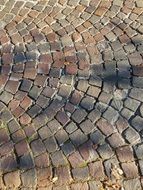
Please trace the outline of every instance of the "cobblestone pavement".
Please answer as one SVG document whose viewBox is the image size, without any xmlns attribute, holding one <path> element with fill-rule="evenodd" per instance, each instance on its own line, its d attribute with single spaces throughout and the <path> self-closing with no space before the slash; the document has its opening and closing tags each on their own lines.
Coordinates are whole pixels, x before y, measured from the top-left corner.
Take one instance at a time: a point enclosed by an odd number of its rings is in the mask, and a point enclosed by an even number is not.
<svg viewBox="0 0 143 190">
<path fill-rule="evenodd" d="M 143 0 L 40 0 L 0 0 L 0 189 L 38 190 L 143 190 L 143 185 L 143 73 Z"/>
</svg>

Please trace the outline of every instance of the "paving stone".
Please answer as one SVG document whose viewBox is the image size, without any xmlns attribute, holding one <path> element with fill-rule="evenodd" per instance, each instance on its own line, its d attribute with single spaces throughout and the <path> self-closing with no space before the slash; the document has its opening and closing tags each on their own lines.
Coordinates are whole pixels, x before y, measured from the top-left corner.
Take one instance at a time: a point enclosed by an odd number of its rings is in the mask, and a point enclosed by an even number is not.
<svg viewBox="0 0 143 190">
<path fill-rule="evenodd" d="M 15 172 L 8 173 L 4 175 L 4 180 L 7 187 L 12 188 L 18 188 L 20 186 L 21 182 L 20 175 L 19 171 L 13 171 Z"/>
<path fill-rule="evenodd" d="M 31 155 L 29 154 L 25 154 L 27 155 L 23 155 L 20 159 L 20 168 L 25 170 L 30 169 L 34 167 L 34 163 Z"/>
<path fill-rule="evenodd" d="M 136 154 L 138 159 L 142 159 L 142 152 L 141 154 L 143 147 L 143 145 L 141 144 L 140 144 L 136 146 L 135 149 Z"/>
<path fill-rule="evenodd" d="M 21 177 L 22 183 L 24 187 L 28 187 L 29 189 L 29 187 L 34 188 L 35 187 L 37 182 L 36 177 L 36 171 L 33 169 L 29 169 L 31 170 L 28 170 L 21 174 Z"/>
<path fill-rule="evenodd" d="M 122 163 L 121 166 L 123 170 L 126 177 L 129 178 L 134 178 L 138 176 L 138 169 L 135 163 L 133 162 L 129 162 L 131 163 Z"/>
<path fill-rule="evenodd" d="M 67 165 L 67 160 L 61 151 L 57 151 L 55 152 L 51 155 L 51 159 L 53 164 L 55 167 Z"/>
<path fill-rule="evenodd" d="M 50 130 L 47 126 L 44 126 L 38 130 L 38 132 L 42 140 L 43 140 L 51 136 L 52 136 L 52 134 Z"/>
<path fill-rule="evenodd" d="M 94 102 L 95 102 L 94 98 L 87 96 L 83 98 L 80 104 L 82 107 L 88 110 L 92 110 L 94 106 Z"/>
<path fill-rule="evenodd" d="M 88 114 L 88 118 L 94 123 L 100 118 L 101 114 L 97 109 L 95 109 Z"/>
<path fill-rule="evenodd" d="M 113 134 L 109 137 L 107 139 L 110 145 L 114 148 L 115 148 L 125 145 L 125 143 L 122 137 L 119 133 L 115 133 Z"/>
<path fill-rule="evenodd" d="M 125 138 L 129 143 L 134 144 L 138 142 L 140 142 L 140 136 L 136 131 L 135 129 L 134 131 L 134 129 L 130 127 L 131 128 L 127 128 L 123 133 L 123 134 Z"/>
<path fill-rule="evenodd" d="M 85 162 L 81 156 L 78 151 L 76 151 L 70 155 L 68 159 L 69 159 L 69 161 L 73 168 L 77 168 L 81 167 L 85 165 Z"/>
<path fill-rule="evenodd" d="M 103 134 L 108 136 L 109 135 L 110 135 L 116 131 L 116 130 L 113 125 L 112 126 L 109 122 L 102 118 L 103 119 L 98 120 L 98 122 L 96 124 L 99 129 L 100 129 Z"/>
<path fill-rule="evenodd" d="M 136 190 L 141 190 L 142 186 L 141 188 L 140 180 L 136 178 L 137 179 L 132 179 L 125 181 L 124 182 L 124 186 L 125 190 L 130 190 L 128 189 L 134 188 Z"/>
<path fill-rule="evenodd" d="M 47 123 L 49 124 L 47 124 L 53 134 L 57 132 L 60 128 L 62 128 L 61 124 L 56 120 L 54 120 L 56 119 L 52 120 L 49 122 Z"/>
<path fill-rule="evenodd" d="M 118 111 L 120 111 L 123 107 L 123 101 L 119 99 L 116 99 L 114 98 L 111 103 L 111 106 Z"/>
<path fill-rule="evenodd" d="M 134 114 L 134 112 L 126 108 L 123 108 L 121 112 L 121 114 L 125 119 L 129 120 Z"/>
<path fill-rule="evenodd" d="M 41 140 L 34 140 L 36 141 L 32 141 L 31 146 L 33 154 L 36 156 L 46 151 L 46 150 L 44 146 L 44 145 Z"/>
<path fill-rule="evenodd" d="M 36 100 L 40 94 L 42 90 L 41 88 L 37 86 L 33 86 L 31 90 L 29 92 L 29 96 L 34 99 Z"/>
<path fill-rule="evenodd" d="M 70 122 L 65 128 L 68 133 L 70 134 L 76 130 L 77 130 L 77 126 L 74 122 Z"/>
<path fill-rule="evenodd" d="M 86 111 L 85 111 L 82 109 L 78 109 L 73 113 L 72 118 L 75 122 L 80 123 L 83 119 L 84 121 L 84 117 L 85 118 L 87 114 Z"/>
<path fill-rule="evenodd" d="M 68 135 L 65 130 L 61 129 L 55 134 L 56 141 L 57 140 L 59 145 L 61 146 L 62 145 L 69 139 Z"/>
<path fill-rule="evenodd" d="M 13 116 L 9 110 L 3 110 L 1 113 L 1 118 L 4 122 L 8 122 L 13 119 Z"/>
<path fill-rule="evenodd" d="M 78 146 L 82 144 L 86 141 L 87 141 L 88 138 L 87 137 L 84 133 L 81 133 L 83 132 L 79 129 L 77 130 L 71 134 L 69 136 L 72 142 L 75 146 Z"/>
<path fill-rule="evenodd" d="M 8 104 L 13 98 L 12 94 L 11 94 L 7 92 L 3 92 L 0 96 L 0 99 L 3 103 Z"/>
<path fill-rule="evenodd" d="M 132 126 L 138 131 L 142 130 L 143 126 L 142 128 L 143 119 L 141 117 L 137 116 L 134 118 L 133 119 L 131 122 Z"/>
<path fill-rule="evenodd" d="M 136 111 L 138 107 L 140 104 L 140 102 L 130 98 L 127 98 L 124 103 L 126 107 L 132 110 L 132 111 Z"/>
<path fill-rule="evenodd" d="M 6 157 L 1 160 L 1 170 L 6 171 L 4 172 L 8 172 L 9 170 L 9 172 L 17 169 L 18 165 L 14 157 L 15 156 L 10 155 Z"/>
<path fill-rule="evenodd" d="M 116 122 L 119 116 L 118 112 L 114 109 L 112 107 L 108 107 L 110 108 L 106 108 L 108 109 L 104 112 L 103 117 L 108 120 L 111 124 L 114 124 L 115 120 Z"/>
<path fill-rule="evenodd" d="M 96 98 L 97 98 L 100 92 L 100 88 L 92 86 L 90 86 L 87 92 L 87 94 L 92 96 Z"/>
<path fill-rule="evenodd" d="M 104 169 L 101 161 L 95 161 L 97 162 L 90 163 L 89 166 L 89 170 L 92 177 L 97 180 L 101 180 L 104 179 L 105 175 L 104 173 Z"/>
<path fill-rule="evenodd" d="M 62 111 L 59 111 L 57 115 L 56 114 L 56 119 L 63 125 L 61 126 L 65 126 L 70 120 L 70 119 L 66 113 Z"/>
<path fill-rule="evenodd" d="M 125 146 L 117 148 L 116 152 L 119 160 L 121 161 L 119 162 L 125 162 L 134 161 L 134 157 L 132 148 L 128 146 Z"/>
<path fill-rule="evenodd" d="M 132 90 L 131 88 L 130 97 L 131 97 L 137 100 L 142 102 L 142 100 L 143 96 L 142 98 L 143 90 L 138 88 L 133 88 Z"/>
<path fill-rule="evenodd" d="M 105 144 L 100 145 L 97 150 L 102 158 L 103 159 L 107 159 L 111 158 L 114 154 L 114 153 L 109 145 L 104 143 Z"/>
<path fill-rule="evenodd" d="M 82 122 L 80 125 L 81 130 L 85 133 L 83 134 L 88 134 L 92 132 L 95 128 L 94 124 L 89 120 L 85 120 L 87 121 Z"/>
<path fill-rule="evenodd" d="M 63 144 L 62 147 L 61 147 L 65 155 L 68 156 L 74 152 L 75 150 L 75 149 L 72 143 L 71 142 L 67 142 Z"/>
<path fill-rule="evenodd" d="M 42 109 L 37 105 L 32 106 L 28 111 L 28 115 L 29 113 L 30 117 L 34 118 L 37 114 L 38 116 L 38 114 Z"/>
<path fill-rule="evenodd" d="M 85 167 L 81 168 L 76 168 L 72 170 L 72 174 L 74 179 L 77 180 L 83 180 L 84 178 L 84 180 L 89 178 L 89 172 L 88 167 Z"/>
<path fill-rule="evenodd" d="M 57 168 L 56 173 L 58 178 L 57 182 L 56 182 L 58 186 L 64 185 L 68 184 L 67 185 L 71 182 L 72 182 L 72 178 L 70 172 L 70 168 L 66 166 L 67 167 L 61 167 Z"/>
<path fill-rule="evenodd" d="M 24 79 L 22 82 L 21 87 L 20 85 L 20 90 L 27 92 L 31 89 L 32 85 L 32 81 L 30 80 Z"/>
</svg>

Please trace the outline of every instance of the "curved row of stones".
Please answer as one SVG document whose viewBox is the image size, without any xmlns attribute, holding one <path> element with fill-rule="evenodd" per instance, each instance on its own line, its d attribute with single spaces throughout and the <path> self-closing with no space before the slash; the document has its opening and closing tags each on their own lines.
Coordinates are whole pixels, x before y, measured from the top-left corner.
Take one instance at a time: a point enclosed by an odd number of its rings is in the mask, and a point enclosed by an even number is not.
<svg viewBox="0 0 143 190">
<path fill-rule="evenodd" d="M 110 189 L 142 190 L 143 160 L 143 147 L 142 143 L 143 127 L 143 54 L 143 0 L 58 0 L 28 1 L 0 0 L 0 52 L 1 56 L 0 63 L 0 116 L 1 120 L 0 129 L 0 149 L 1 189 L 25 189 L 76 190 L 85 189 L 90 190 Z"/>
</svg>

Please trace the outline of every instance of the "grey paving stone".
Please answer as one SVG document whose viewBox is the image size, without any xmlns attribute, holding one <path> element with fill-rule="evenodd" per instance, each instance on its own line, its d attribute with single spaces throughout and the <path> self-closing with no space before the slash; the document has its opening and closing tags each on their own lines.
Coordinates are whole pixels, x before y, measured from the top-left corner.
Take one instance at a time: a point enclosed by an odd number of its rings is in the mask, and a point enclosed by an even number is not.
<svg viewBox="0 0 143 190">
<path fill-rule="evenodd" d="M 136 88 L 132 88 L 134 89 L 131 89 L 131 91 L 129 95 L 131 97 L 141 102 L 143 101 L 143 89 Z"/>
<path fill-rule="evenodd" d="M 62 128 L 61 124 L 55 119 L 51 120 L 50 123 L 49 121 L 47 125 L 50 129 L 53 134 L 57 132 L 58 130 Z"/>
<path fill-rule="evenodd" d="M 142 188 L 140 182 L 140 180 L 138 179 L 133 179 L 125 181 L 124 182 L 124 186 L 125 190 L 129 190 L 133 188 L 135 190 L 141 190 Z"/>
<path fill-rule="evenodd" d="M 81 106 L 87 110 L 92 110 L 94 106 L 95 99 L 89 96 L 87 96 L 83 98 L 80 104 Z"/>
<path fill-rule="evenodd" d="M 79 128 L 78 130 L 77 130 L 71 134 L 69 136 L 72 142 L 75 146 L 78 146 L 82 144 L 88 140 L 86 139 L 88 139 L 86 135 L 82 132 L 81 131 Z"/>
<path fill-rule="evenodd" d="M 82 179 L 87 180 L 89 177 L 89 172 L 88 167 L 85 167 L 81 168 L 76 168 L 72 170 L 72 174 L 74 179 L 77 180 L 84 180 Z"/>
<path fill-rule="evenodd" d="M 135 112 L 139 106 L 140 104 L 140 102 L 136 100 L 131 98 L 127 98 L 124 103 L 125 106 Z"/>
<path fill-rule="evenodd" d="M 65 128 L 68 133 L 70 134 L 74 132 L 76 130 L 77 130 L 78 127 L 77 126 L 74 122 L 70 122 Z"/>
<path fill-rule="evenodd" d="M 81 130 L 85 133 L 83 134 L 88 134 L 92 132 L 96 127 L 90 120 L 85 120 L 87 121 L 82 122 L 80 125 Z"/>
<path fill-rule="evenodd" d="M 60 146 L 64 144 L 69 138 L 67 133 L 64 129 L 60 129 L 55 135 L 55 137 L 57 141 Z"/>
<path fill-rule="evenodd" d="M 133 77 L 133 86 L 139 88 L 143 88 L 143 77 Z"/>
<path fill-rule="evenodd" d="M 94 123 L 100 118 L 101 114 L 97 109 L 95 109 L 88 114 L 88 118 Z"/>
<path fill-rule="evenodd" d="M 140 140 L 140 136 L 136 130 L 131 127 L 128 127 L 124 132 L 123 130 L 123 135 L 126 140 L 130 143 L 132 144 L 136 144 L 136 143 L 140 142 L 141 138 Z"/>
<path fill-rule="evenodd" d="M 141 105 L 140 108 L 140 113 L 143 118 L 143 105 Z"/>
<path fill-rule="evenodd" d="M 138 131 L 141 131 L 143 128 L 143 124 L 142 126 L 143 122 L 143 118 L 139 117 L 141 116 L 137 116 L 131 120 L 131 123 L 134 128 Z"/>
<path fill-rule="evenodd" d="M 90 137 L 94 144 L 95 143 L 96 145 L 100 144 L 98 145 L 103 144 L 104 144 L 105 140 L 105 137 L 100 131 L 96 130 L 96 131 L 90 134 Z"/>
<path fill-rule="evenodd" d="M 72 118 L 76 123 L 80 123 L 83 119 L 84 120 L 87 114 L 85 110 L 81 109 L 78 109 L 73 113 Z"/>
<path fill-rule="evenodd" d="M 33 169 L 29 169 L 31 170 L 28 170 L 23 173 L 22 173 L 21 177 L 23 186 L 27 188 L 27 187 L 30 188 L 28 187 L 33 188 L 37 185 L 36 175 L 36 171 Z"/>
<path fill-rule="evenodd" d="M 134 114 L 134 112 L 129 109 L 125 108 L 124 107 L 121 111 L 121 115 L 126 119 L 129 120 Z"/>
<path fill-rule="evenodd" d="M 43 89 L 37 86 L 33 86 L 29 92 L 29 96 L 32 98 L 36 100 L 40 94 L 42 90 Z"/>
<path fill-rule="evenodd" d="M 119 116 L 118 112 L 113 108 L 112 107 L 108 107 L 106 111 L 103 113 L 103 117 L 108 120 L 111 124 L 114 124 L 117 120 Z"/>
<path fill-rule="evenodd" d="M 99 154 L 102 158 L 103 160 L 110 159 L 114 154 L 114 153 L 111 148 L 108 144 L 104 144 L 100 145 L 97 149 L 97 150 Z"/>
<path fill-rule="evenodd" d="M 55 167 L 67 165 L 67 163 L 68 163 L 66 158 L 63 154 L 62 151 L 58 151 L 54 152 L 51 156 L 51 158 L 52 162 Z"/>
<path fill-rule="evenodd" d="M 119 99 L 115 98 L 113 100 L 112 98 L 111 106 L 118 111 L 120 111 L 123 107 L 123 101 Z"/>
<path fill-rule="evenodd" d="M 72 143 L 70 142 L 66 142 L 65 145 L 64 143 L 62 147 L 61 147 L 65 155 L 68 156 L 74 152 L 75 150 L 75 149 Z"/>
<path fill-rule="evenodd" d="M 54 152 L 58 149 L 58 145 L 55 138 L 51 136 L 52 137 L 47 138 L 44 142 L 46 148 L 49 153 Z"/>
</svg>

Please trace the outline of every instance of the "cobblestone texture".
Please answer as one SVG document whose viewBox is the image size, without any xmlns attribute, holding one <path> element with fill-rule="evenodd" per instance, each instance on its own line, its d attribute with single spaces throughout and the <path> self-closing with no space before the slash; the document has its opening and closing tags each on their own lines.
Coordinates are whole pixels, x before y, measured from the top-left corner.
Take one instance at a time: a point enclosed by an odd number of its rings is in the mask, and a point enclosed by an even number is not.
<svg viewBox="0 0 143 190">
<path fill-rule="evenodd" d="M 80 189 L 91 190 L 139 190 L 143 189 L 143 92 L 143 0 L 137 0 L 23 0 L 0 0 L 0 189 L 43 190 L 76 190 Z"/>
</svg>

